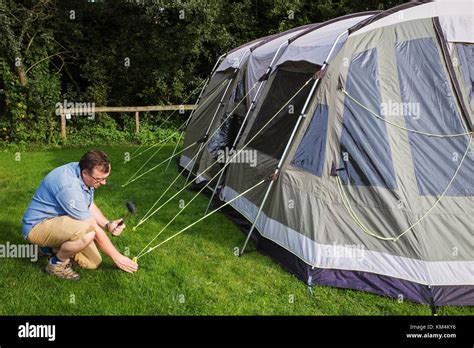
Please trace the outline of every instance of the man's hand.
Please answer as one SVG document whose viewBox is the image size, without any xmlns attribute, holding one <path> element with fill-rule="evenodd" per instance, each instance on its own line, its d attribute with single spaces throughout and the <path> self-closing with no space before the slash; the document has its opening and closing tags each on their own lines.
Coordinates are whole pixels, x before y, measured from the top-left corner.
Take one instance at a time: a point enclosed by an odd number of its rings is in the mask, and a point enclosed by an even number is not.
<svg viewBox="0 0 474 348">
<path fill-rule="evenodd" d="M 120 220 L 115 220 L 109 223 L 108 225 L 108 229 L 111 234 L 115 236 L 119 236 L 125 228 L 126 227 L 124 223 L 123 224 L 123 219 L 118 219 Z"/>
<path fill-rule="evenodd" d="M 113 260 L 117 267 L 126 272 L 133 273 L 137 271 L 138 269 L 138 264 L 134 262 L 129 258 L 123 255 L 119 254 Z"/>
</svg>

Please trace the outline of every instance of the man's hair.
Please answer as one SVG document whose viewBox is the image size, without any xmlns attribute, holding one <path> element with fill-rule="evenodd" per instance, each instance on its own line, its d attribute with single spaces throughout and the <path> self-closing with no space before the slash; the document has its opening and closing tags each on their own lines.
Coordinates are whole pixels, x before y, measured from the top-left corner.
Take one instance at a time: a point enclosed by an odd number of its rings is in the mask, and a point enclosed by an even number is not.
<svg viewBox="0 0 474 348">
<path fill-rule="evenodd" d="M 84 154 L 79 163 L 80 169 L 81 171 L 86 170 L 91 174 L 94 168 L 97 167 L 104 173 L 108 173 L 110 169 L 110 161 L 106 153 L 102 151 L 90 150 Z"/>
</svg>

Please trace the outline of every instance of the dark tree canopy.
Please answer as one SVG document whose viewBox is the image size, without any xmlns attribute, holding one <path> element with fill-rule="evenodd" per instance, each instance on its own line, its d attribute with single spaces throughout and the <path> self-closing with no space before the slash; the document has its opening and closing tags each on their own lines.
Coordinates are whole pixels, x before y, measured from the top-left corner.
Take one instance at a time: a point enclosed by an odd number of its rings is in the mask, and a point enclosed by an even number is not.
<svg viewBox="0 0 474 348">
<path fill-rule="evenodd" d="M 26 141 L 55 142 L 58 124 L 57 119 L 53 117 L 56 103 L 66 100 L 93 102 L 99 106 L 124 106 L 181 103 L 191 91 L 197 88 L 209 72 L 218 56 L 232 48 L 262 36 L 310 23 L 320 22 L 349 13 L 378 9 L 386 9 L 404 2 L 395 0 L 386 1 L 340 0 L 307 1 L 295 0 L 167 0 L 131 1 L 107 0 L 3 0 L 0 4 L 1 27 L 0 46 L 0 139 L 10 141 Z"/>
</svg>

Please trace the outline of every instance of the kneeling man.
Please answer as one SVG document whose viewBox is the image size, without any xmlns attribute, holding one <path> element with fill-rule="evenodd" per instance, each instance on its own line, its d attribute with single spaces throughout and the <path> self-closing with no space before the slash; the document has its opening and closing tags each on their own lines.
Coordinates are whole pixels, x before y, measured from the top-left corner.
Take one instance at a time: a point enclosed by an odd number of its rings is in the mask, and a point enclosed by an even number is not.
<svg viewBox="0 0 474 348">
<path fill-rule="evenodd" d="M 120 235 L 125 227 L 122 220 L 109 221 L 93 202 L 94 190 L 105 185 L 111 170 L 110 162 L 106 154 L 101 151 L 88 151 L 79 162 L 68 163 L 53 170 L 44 178 L 33 197 L 24 215 L 22 225 L 23 237 L 31 243 L 39 245 L 51 253 L 51 257 L 46 267 L 47 272 L 58 277 L 71 280 L 78 280 L 80 275 L 72 270 L 72 262 L 83 268 L 94 269 L 100 265 L 102 259 L 97 246 L 106 254 L 111 257 L 115 264 L 124 271 L 132 273 L 137 271 L 138 265 L 118 251 L 114 246 L 104 231 L 105 230 L 116 236 Z"/>
</svg>

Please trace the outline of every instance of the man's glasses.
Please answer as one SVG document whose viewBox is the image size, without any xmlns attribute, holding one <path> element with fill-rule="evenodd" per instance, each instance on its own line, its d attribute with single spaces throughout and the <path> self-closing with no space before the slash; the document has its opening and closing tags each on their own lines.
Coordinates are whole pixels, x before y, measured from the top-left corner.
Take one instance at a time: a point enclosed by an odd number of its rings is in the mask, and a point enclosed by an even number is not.
<svg viewBox="0 0 474 348">
<path fill-rule="evenodd" d="M 106 179 L 107 181 L 107 177 L 105 178 L 96 178 L 91 174 L 89 172 L 89 176 L 95 180 L 95 183 L 100 183 L 105 181 Z"/>
</svg>

